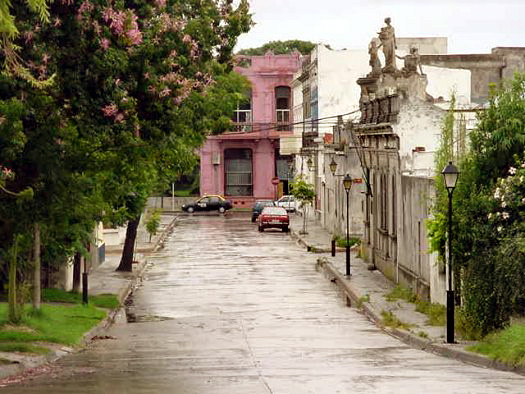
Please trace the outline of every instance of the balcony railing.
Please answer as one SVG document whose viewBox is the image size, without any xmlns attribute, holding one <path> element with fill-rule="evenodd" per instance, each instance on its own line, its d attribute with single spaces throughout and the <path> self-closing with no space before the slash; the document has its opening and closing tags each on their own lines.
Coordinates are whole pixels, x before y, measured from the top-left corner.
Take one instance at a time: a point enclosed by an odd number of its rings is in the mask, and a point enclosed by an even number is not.
<svg viewBox="0 0 525 394">
<path fill-rule="evenodd" d="M 281 123 L 275 122 L 267 123 L 234 123 L 231 132 L 260 132 L 283 131 L 293 131 L 293 126 L 289 122 Z"/>
</svg>

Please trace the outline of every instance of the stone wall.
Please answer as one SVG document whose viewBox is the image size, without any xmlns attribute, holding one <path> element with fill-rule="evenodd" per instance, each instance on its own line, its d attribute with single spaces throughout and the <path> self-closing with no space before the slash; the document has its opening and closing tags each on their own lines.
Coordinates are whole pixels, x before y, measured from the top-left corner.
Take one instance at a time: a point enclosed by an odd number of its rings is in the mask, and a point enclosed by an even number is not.
<svg viewBox="0 0 525 394">
<path fill-rule="evenodd" d="M 424 299 L 442 303 L 445 301 L 444 295 L 445 275 L 436 262 L 436 255 L 429 252 L 429 247 L 427 227 L 427 221 L 429 217 L 431 205 L 435 195 L 434 182 L 433 178 L 426 178 L 410 176 L 401 176 L 401 188 L 399 195 L 401 202 L 399 209 L 398 238 L 398 280 L 400 284 L 410 288 Z"/>
</svg>

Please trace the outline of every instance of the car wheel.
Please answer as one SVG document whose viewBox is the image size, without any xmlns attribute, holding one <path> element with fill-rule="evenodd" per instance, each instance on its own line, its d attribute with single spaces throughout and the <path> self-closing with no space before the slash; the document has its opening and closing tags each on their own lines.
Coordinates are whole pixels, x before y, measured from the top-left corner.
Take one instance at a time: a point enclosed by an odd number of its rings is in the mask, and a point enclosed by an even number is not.
<svg viewBox="0 0 525 394">
<path fill-rule="evenodd" d="M 287 227 L 283 227 L 283 230 L 282 228 L 283 232 L 289 232 L 289 227 L 285 226 Z"/>
<path fill-rule="evenodd" d="M 193 213 L 194 212 L 194 208 L 192 207 L 188 207 L 187 212 L 189 213 Z"/>
<path fill-rule="evenodd" d="M 225 208 L 223 207 L 219 207 L 219 211 L 220 213 L 224 213 L 225 212 Z"/>
<path fill-rule="evenodd" d="M 256 220 L 256 218 L 252 217 L 251 220 L 251 221 L 253 224 Z"/>
<path fill-rule="evenodd" d="M 263 230 L 264 230 L 262 226 L 259 225 L 258 228 L 259 232 L 263 232 Z"/>
</svg>

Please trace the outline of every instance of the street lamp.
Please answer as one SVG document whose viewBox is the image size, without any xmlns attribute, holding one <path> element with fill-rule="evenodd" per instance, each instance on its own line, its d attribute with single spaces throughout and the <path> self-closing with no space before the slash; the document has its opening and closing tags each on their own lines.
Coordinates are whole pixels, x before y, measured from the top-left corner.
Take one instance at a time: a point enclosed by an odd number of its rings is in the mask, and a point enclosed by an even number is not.
<svg viewBox="0 0 525 394">
<path fill-rule="evenodd" d="M 330 170 L 333 176 L 334 175 L 335 177 L 335 173 L 337 168 L 337 163 L 335 162 L 333 156 L 329 165 Z"/>
<path fill-rule="evenodd" d="M 452 237 L 452 196 L 459 174 L 458 169 L 450 162 L 443 170 L 442 173 L 447 191 L 449 200 L 448 213 L 448 275 L 447 306 L 447 343 L 454 343 L 454 291 L 452 285 L 452 247 L 451 243 Z"/>
<path fill-rule="evenodd" d="M 313 161 L 312 160 L 310 156 L 307 161 L 307 166 L 310 171 L 313 171 L 314 167 Z"/>
<path fill-rule="evenodd" d="M 349 233 L 349 194 L 352 184 L 352 179 L 349 174 L 345 174 L 347 175 L 343 179 L 343 185 L 346 192 L 347 201 L 346 202 L 346 217 L 347 221 L 346 236 L 346 275 L 350 277 L 350 256 Z"/>
</svg>

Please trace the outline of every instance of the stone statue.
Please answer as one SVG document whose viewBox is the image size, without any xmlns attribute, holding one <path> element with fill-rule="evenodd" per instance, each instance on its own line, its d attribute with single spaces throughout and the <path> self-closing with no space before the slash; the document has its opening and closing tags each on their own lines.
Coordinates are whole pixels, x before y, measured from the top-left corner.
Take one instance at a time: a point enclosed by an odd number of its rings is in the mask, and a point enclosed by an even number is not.
<svg viewBox="0 0 525 394">
<path fill-rule="evenodd" d="M 397 58 L 404 60 L 404 66 L 401 70 L 402 76 L 407 77 L 418 73 L 418 67 L 421 75 L 425 75 L 422 70 L 421 62 L 420 60 L 420 56 L 416 47 L 410 47 L 410 53 L 405 56 L 401 57 L 396 55 Z"/>
<path fill-rule="evenodd" d="M 382 44 L 383 53 L 385 57 L 385 67 L 382 69 L 383 73 L 395 73 L 397 70 L 395 55 L 395 51 L 397 47 L 395 35 L 395 29 L 391 25 L 391 18 L 388 17 L 384 19 L 386 26 L 381 28 L 381 30 L 378 34 L 380 40 Z"/>
<path fill-rule="evenodd" d="M 381 62 L 378 56 L 378 51 L 382 44 L 377 45 L 377 38 L 373 38 L 370 43 L 368 47 L 368 52 L 370 56 L 369 64 L 373 70 L 366 77 L 378 77 L 381 73 L 381 66 L 382 68 Z"/>
</svg>

